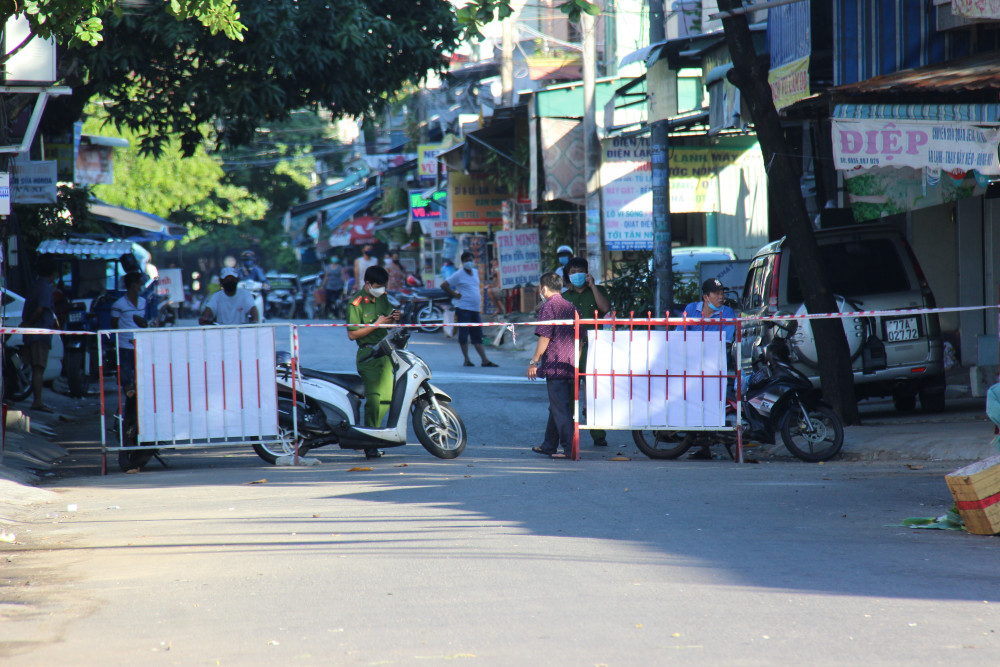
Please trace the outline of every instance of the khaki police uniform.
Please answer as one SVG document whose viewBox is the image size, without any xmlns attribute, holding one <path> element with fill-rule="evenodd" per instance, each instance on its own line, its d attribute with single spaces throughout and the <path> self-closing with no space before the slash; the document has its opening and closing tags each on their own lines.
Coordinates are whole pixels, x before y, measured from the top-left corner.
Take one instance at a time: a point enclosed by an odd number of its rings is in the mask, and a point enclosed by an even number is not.
<svg viewBox="0 0 1000 667">
<path fill-rule="evenodd" d="M 591 320 L 595 319 L 595 311 L 599 316 L 603 315 L 597 307 L 595 298 L 591 287 L 586 287 L 582 292 L 578 292 L 571 286 L 563 292 L 562 296 L 576 307 L 580 314 L 580 319 Z M 587 331 L 597 330 L 595 325 L 586 325 L 580 324 L 580 345 L 581 355 L 579 361 L 580 374 L 586 373 L 588 346 Z M 597 441 L 606 439 L 606 431 L 598 429 L 590 429 L 592 440 Z M 603 287 L 598 284 L 597 289 L 607 298 L 607 294 Z"/>
<path fill-rule="evenodd" d="M 378 427 L 389 408 L 391 402 L 393 386 L 393 376 L 389 356 L 383 356 L 365 361 L 360 361 L 365 357 L 388 335 L 388 329 L 380 328 L 355 341 L 359 347 L 356 357 L 357 370 L 364 382 L 366 398 L 364 413 L 365 427 Z M 380 315 L 390 315 L 393 309 L 385 295 L 375 298 L 362 289 L 351 297 L 347 310 L 347 324 L 360 326 L 349 327 L 353 330 L 374 324 Z"/>
</svg>

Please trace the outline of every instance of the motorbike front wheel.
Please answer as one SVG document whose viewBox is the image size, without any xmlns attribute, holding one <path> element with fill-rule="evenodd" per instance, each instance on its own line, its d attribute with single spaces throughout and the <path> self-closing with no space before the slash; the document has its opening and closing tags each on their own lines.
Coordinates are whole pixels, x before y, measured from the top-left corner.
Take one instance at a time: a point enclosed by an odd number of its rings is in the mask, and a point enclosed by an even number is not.
<svg viewBox="0 0 1000 667">
<path fill-rule="evenodd" d="M 640 451 L 651 459 L 676 459 L 689 450 L 692 445 L 690 441 L 683 432 L 659 430 L 653 431 L 633 430 L 632 434 L 634 442 Z"/>
<path fill-rule="evenodd" d="M 428 304 L 422 308 L 417 312 L 416 319 L 421 331 L 428 333 L 433 333 L 441 329 L 443 325 L 444 317 L 442 309 L 432 304 Z"/>
<path fill-rule="evenodd" d="M 279 413 L 278 427 L 280 442 L 253 443 L 253 449 L 261 459 L 270 464 L 274 465 L 279 457 L 290 455 L 294 455 L 296 448 L 294 438 L 294 433 L 293 424 L 291 418 Z M 302 440 L 300 435 L 300 445 Z"/>
<path fill-rule="evenodd" d="M 446 403 L 438 401 L 440 412 L 427 400 L 421 400 L 415 404 L 412 419 L 412 426 L 418 439 L 425 449 L 438 458 L 451 459 L 458 457 L 466 447 L 467 435 L 466 427 L 457 413 Z"/>
<path fill-rule="evenodd" d="M 792 454 L 804 461 L 811 462 L 829 461 L 839 453 L 843 445 L 844 431 L 841 420 L 830 407 L 819 405 L 806 409 L 804 415 L 801 405 L 793 404 L 783 419 L 780 430 L 783 442 Z"/>
</svg>

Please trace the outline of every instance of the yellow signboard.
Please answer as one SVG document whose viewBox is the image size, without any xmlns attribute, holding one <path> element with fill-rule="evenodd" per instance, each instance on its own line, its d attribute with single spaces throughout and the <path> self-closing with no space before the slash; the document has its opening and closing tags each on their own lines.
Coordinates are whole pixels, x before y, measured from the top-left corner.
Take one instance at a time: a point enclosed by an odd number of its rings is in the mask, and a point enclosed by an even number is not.
<svg viewBox="0 0 1000 667">
<path fill-rule="evenodd" d="M 809 56 L 800 59 L 773 69 L 768 73 L 768 81 L 771 87 L 773 100 L 776 108 L 780 110 L 810 95 L 809 78 Z"/>
<path fill-rule="evenodd" d="M 746 149 L 674 148 L 669 151 L 669 170 L 670 210 L 677 213 L 704 212 L 717 212 L 719 208 L 717 174 L 722 170 L 735 164 L 746 153 Z"/>
<path fill-rule="evenodd" d="M 490 227 L 502 228 L 502 210 L 503 202 L 511 198 L 507 188 L 495 184 L 489 180 L 486 174 L 477 173 L 468 175 L 460 172 L 449 172 L 448 181 L 449 220 L 453 234 L 480 232 L 488 232 Z"/>
</svg>

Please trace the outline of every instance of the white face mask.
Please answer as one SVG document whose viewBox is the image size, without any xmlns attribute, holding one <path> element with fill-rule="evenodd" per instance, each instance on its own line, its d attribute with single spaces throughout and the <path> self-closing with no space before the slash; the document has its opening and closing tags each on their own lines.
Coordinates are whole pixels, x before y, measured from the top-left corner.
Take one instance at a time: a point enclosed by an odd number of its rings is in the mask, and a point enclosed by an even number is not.
<svg viewBox="0 0 1000 667">
<path fill-rule="evenodd" d="M 369 286 L 369 291 L 372 296 L 377 298 L 383 295 L 386 291 L 386 287 L 377 287 L 379 288 Z"/>
</svg>

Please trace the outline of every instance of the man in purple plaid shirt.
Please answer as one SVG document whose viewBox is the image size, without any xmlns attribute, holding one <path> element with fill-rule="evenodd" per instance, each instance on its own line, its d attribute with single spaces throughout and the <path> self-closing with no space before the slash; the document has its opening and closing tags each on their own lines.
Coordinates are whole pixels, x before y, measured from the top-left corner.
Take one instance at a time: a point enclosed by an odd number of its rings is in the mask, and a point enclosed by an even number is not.
<svg viewBox="0 0 1000 667">
<path fill-rule="evenodd" d="M 549 415 L 543 444 L 532 448 L 535 453 L 556 458 L 566 458 L 571 452 L 573 437 L 572 392 L 575 366 L 574 343 L 574 331 L 572 326 L 549 324 L 541 324 L 536 327 L 537 347 L 528 368 L 528 379 L 545 378 L 549 401 Z M 551 272 L 541 275 L 539 289 L 544 302 L 538 311 L 538 321 L 573 320 L 577 311 L 575 306 L 561 296 L 563 280 L 557 273 Z M 560 444 L 565 453 L 559 453 Z"/>
</svg>

